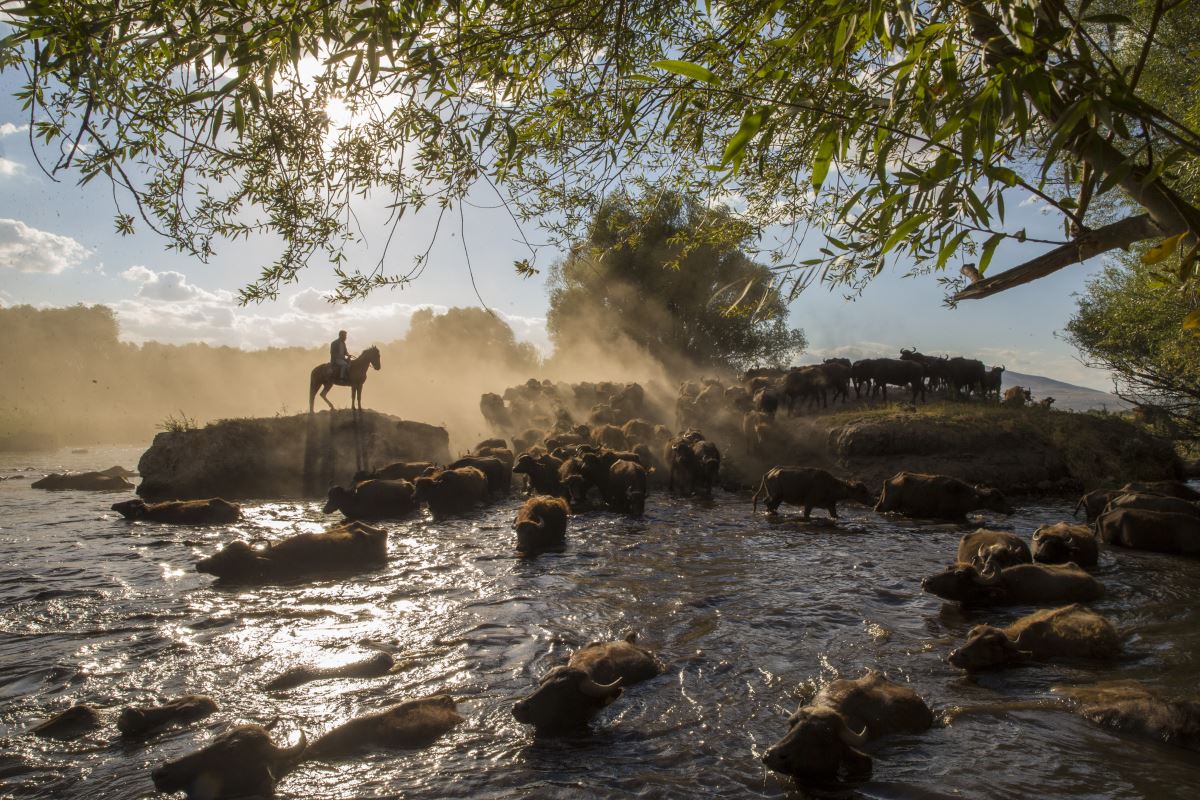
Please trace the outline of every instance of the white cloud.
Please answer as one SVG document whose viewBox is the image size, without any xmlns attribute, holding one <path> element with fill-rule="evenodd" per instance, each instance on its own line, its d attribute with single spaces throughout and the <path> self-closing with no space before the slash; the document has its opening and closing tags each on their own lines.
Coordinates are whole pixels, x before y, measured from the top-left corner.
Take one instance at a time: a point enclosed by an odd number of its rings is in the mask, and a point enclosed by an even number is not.
<svg viewBox="0 0 1200 800">
<path fill-rule="evenodd" d="M 35 229 L 18 220 L 4 218 L 0 220 L 0 267 L 28 273 L 59 273 L 84 261 L 92 252 L 70 237 Z"/>
<path fill-rule="evenodd" d="M 28 124 L 16 125 L 9 122 L 0 123 L 0 137 L 5 137 L 27 131 L 29 127 Z"/>
<path fill-rule="evenodd" d="M 23 165 L 19 163 L 0 156 L 0 177 L 11 177 L 23 172 Z"/>
<path fill-rule="evenodd" d="M 333 294 L 310 288 L 301 291 L 290 298 L 288 302 L 293 309 L 303 313 L 323 315 L 335 313 L 339 308 L 339 304 L 329 302 Z"/>
<path fill-rule="evenodd" d="M 128 281 L 141 284 L 136 297 L 167 302 L 178 302 L 201 299 L 228 302 L 233 298 L 229 292 L 210 293 L 188 282 L 186 275 L 176 271 L 169 271 L 156 272 L 143 266 L 133 266 L 121 273 L 122 278 Z"/>
</svg>

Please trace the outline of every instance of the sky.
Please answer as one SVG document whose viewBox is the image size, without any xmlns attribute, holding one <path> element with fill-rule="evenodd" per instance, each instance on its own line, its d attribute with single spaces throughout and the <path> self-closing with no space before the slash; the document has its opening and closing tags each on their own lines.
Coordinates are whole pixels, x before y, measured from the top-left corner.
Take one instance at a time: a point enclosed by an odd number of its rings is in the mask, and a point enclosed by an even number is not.
<svg viewBox="0 0 1200 800">
<path fill-rule="evenodd" d="M 433 246 L 429 266 L 417 281 L 401 289 L 384 290 L 349 306 L 324 302 L 335 281 L 330 267 L 316 262 L 274 302 L 242 308 L 236 302 L 237 289 L 257 277 L 259 265 L 272 262 L 278 243 L 269 236 L 221 244 L 208 264 L 166 249 L 166 241 L 139 223 L 133 236 L 120 236 L 113 225 L 117 209 L 111 187 L 101 178 L 81 188 L 72 174 L 53 180 L 39 169 L 28 141 L 27 116 L 12 97 L 16 75 L 0 75 L 0 305 L 59 306 L 102 303 L 115 309 L 124 340 L 178 343 L 197 341 L 251 348 L 324 345 L 342 328 L 348 330 L 352 350 L 403 337 L 414 310 L 480 304 L 469 280 L 468 255 L 481 299 L 510 323 L 518 338 L 549 352 L 551 346 L 545 328 L 548 298 L 544 277 L 558 254 L 540 249 L 535 264 L 542 273 L 530 279 L 517 276 L 512 263 L 530 255 L 508 213 L 491 197 L 475 198 L 479 206 L 465 209 L 463 228 L 444 225 Z M 1099 258 L 993 297 L 947 309 L 935 276 L 904 277 L 904 263 L 876 278 L 860 297 L 848 301 L 838 289 L 812 285 L 790 306 L 790 322 L 806 332 L 810 348 L 800 361 L 843 355 L 851 358 L 896 355 L 900 347 L 912 347 L 929 354 L 963 354 L 1019 372 L 1037 374 L 1102 390 L 1112 390 L 1109 374 L 1080 364 L 1077 352 L 1059 336 L 1075 307 L 1075 297 L 1104 263 Z M 407 215 L 386 254 L 386 262 L 402 272 L 430 245 L 435 210 Z M 1032 237 L 1061 238 L 1061 223 L 1034 203 L 1008 196 L 1010 230 L 1025 226 Z M 350 249 L 350 264 L 373 265 L 383 252 L 383 207 L 359 207 L 367 241 Z M 997 249 L 989 274 L 1031 258 L 1047 246 L 1006 242 Z M 525 236 L 537 242 L 537 228 L 526 226 Z"/>
</svg>

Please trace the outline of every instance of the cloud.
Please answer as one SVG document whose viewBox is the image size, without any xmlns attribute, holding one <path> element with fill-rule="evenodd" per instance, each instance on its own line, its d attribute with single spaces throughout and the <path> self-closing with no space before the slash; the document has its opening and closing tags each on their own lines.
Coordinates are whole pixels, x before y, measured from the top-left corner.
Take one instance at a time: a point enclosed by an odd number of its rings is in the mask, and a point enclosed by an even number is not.
<svg viewBox="0 0 1200 800">
<path fill-rule="evenodd" d="M 221 292 L 211 293 L 189 283 L 185 275 L 176 271 L 167 271 L 157 272 L 141 265 L 131 267 L 120 274 L 126 280 L 140 285 L 136 297 L 166 302 L 178 302 L 202 299 L 227 303 L 233 298 L 229 292 Z"/>
<path fill-rule="evenodd" d="M 21 173 L 24 168 L 22 164 L 0 156 L 0 177 L 11 177 Z"/>
<path fill-rule="evenodd" d="M 32 228 L 19 220 L 3 218 L 0 222 L 0 267 L 28 273 L 43 273 L 56 274 L 85 260 L 92 252 L 72 238 Z"/>
<path fill-rule="evenodd" d="M 28 124 L 16 125 L 9 122 L 0 124 L 0 137 L 5 137 L 27 131 L 29 127 Z"/>
<path fill-rule="evenodd" d="M 319 315 L 334 314 L 339 308 L 339 304 L 331 303 L 332 293 L 309 288 L 302 291 L 292 296 L 287 303 L 298 312 Z"/>
</svg>

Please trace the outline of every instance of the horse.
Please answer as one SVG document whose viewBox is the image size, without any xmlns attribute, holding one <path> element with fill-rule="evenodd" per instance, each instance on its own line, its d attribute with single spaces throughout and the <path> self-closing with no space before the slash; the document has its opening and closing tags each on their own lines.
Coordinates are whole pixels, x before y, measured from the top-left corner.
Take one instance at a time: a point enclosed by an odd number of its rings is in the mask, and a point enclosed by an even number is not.
<svg viewBox="0 0 1200 800">
<path fill-rule="evenodd" d="M 362 411 L 362 387 L 367 377 L 368 366 L 372 366 L 377 370 L 381 369 L 379 347 L 373 346 L 366 349 L 350 362 L 347 370 L 348 380 L 343 380 L 338 377 L 339 370 L 328 361 L 313 368 L 310 374 L 310 415 L 314 410 L 315 397 L 319 388 L 323 386 L 320 395 L 332 411 L 334 407 L 327 397 L 328 391 L 335 385 L 351 387 L 351 408 Z"/>
</svg>

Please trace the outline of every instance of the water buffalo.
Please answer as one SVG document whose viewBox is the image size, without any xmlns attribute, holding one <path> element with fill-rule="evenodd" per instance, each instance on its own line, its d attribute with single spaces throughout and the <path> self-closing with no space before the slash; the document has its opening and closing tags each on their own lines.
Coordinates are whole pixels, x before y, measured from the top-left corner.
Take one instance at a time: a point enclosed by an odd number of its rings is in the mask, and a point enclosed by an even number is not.
<svg viewBox="0 0 1200 800">
<path fill-rule="evenodd" d="M 1094 490 L 1083 495 L 1078 502 L 1072 516 L 1076 516 L 1081 508 L 1085 510 L 1085 516 L 1088 523 L 1094 522 L 1096 518 L 1105 511 L 1112 500 L 1127 493 L 1121 490 Z"/>
<path fill-rule="evenodd" d="M 648 444 L 654 440 L 655 436 L 655 426 L 651 423 L 642 419 L 631 419 L 624 424 L 621 429 L 630 447 L 639 443 Z"/>
<path fill-rule="evenodd" d="M 419 503 L 427 504 L 435 519 L 454 514 L 466 512 L 486 503 L 488 496 L 489 486 L 487 476 L 478 468 L 468 466 L 443 470 L 428 476 L 419 477 L 414 482 L 414 496 Z"/>
<path fill-rule="evenodd" d="M 298 744 L 288 748 L 276 747 L 265 727 L 251 724 L 238 726 L 216 737 L 210 744 L 198 751 L 166 763 L 152 771 L 152 778 L 156 789 L 161 792 L 185 792 L 189 800 L 222 800 L 252 796 L 273 797 L 276 783 L 300 761 L 306 747 L 303 733 Z"/>
<path fill-rule="evenodd" d="M 964 645 L 950 653 L 948 660 L 952 665 L 971 671 L 1009 666 L 1029 660 L 1047 661 L 1070 658 L 1112 659 L 1121 652 L 1121 639 L 1109 621 L 1077 604 L 1059 608 L 1041 610 L 1020 619 L 1003 629 L 987 625 L 978 625 L 971 630 Z"/>
<path fill-rule="evenodd" d="M 843 403 L 848 402 L 848 395 L 851 378 L 851 366 L 848 359 L 826 359 L 819 367 L 823 374 L 825 387 L 832 390 L 832 398 L 835 403 L 840 395 Z"/>
<path fill-rule="evenodd" d="M 481 441 L 472 448 L 472 453 L 477 453 L 481 450 L 486 449 L 504 449 L 508 448 L 508 444 L 505 438 L 489 438 Z"/>
<path fill-rule="evenodd" d="M 622 428 L 612 425 L 601 425 L 591 430 L 591 439 L 596 445 L 615 450 L 626 450 L 629 446 L 629 442 Z"/>
<path fill-rule="evenodd" d="M 666 457 L 669 467 L 668 489 L 675 493 L 677 485 L 686 494 L 699 493 L 706 497 L 711 497 L 713 486 L 718 482 L 721 455 L 715 444 L 703 439 L 703 435 L 696 431 L 690 431 L 682 436 L 672 440 L 667 446 Z"/>
<path fill-rule="evenodd" d="M 133 489 L 134 485 L 120 475 L 115 475 L 103 472 L 83 472 L 85 473 L 50 474 L 32 483 L 31 488 L 43 489 L 54 491 L 71 490 L 94 491 L 127 491 Z"/>
<path fill-rule="evenodd" d="M 398 518 L 414 512 L 417 508 L 414 485 L 406 480 L 370 479 L 357 484 L 351 489 L 335 486 L 330 488 L 323 511 L 326 515 L 339 511 L 348 519 L 373 519 Z"/>
<path fill-rule="evenodd" d="M 320 736 L 304 751 L 303 760 L 338 760 L 367 749 L 414 749 L 428 746 L 464 720 L 456 711 L 456 702 L 449 695 L 435 695 L 429 697 L 406 701 L 385 710 L 360 716 L 350 720 Z"/>
<path fill-rule="evenodd" d="M 166 725 L 196 721 L 217 711 L 218 707 L 215 701 L 204 695 L 183 695 L 158 706 L 134 706 L 123 708 L 117 720 L 118 730 L 126 737 L 142 737 Z"/>
<path fill-rule="evenodd" d="M 1200 501 L 1200 493 L 1183 482 L 1172 480 L 1165 481 L 1135 482 L 1127 483 L 1122 489 L 1122 493 L 1131 493 L 1142 492 L 1174 497 L 1191 501 Z"/>
<path fill-rule="evenodd" d="M 744 414 L 742 421 L 742 431 L 746 452 L 752 454 L 759 452 L 767 442 L 771 427 L 771 417 L 760 411 L 749 411 Z"/>
<path fill-rule="evenodd" d="M 952 357 L 947 360 L 946 368 L 948 375 L 948 381 L 956 396 L 961 395 L 964 388 L 968 397 L 975 388 L 983 394 L 986 377 L 985 366 L 981 361 L 962 357 Z"/>
<path fill-rule="evenodd" d="M 511 491 L 512 475 L 512 465 L 494 456 L 469 456 L 458 459 L 445 468 L 449 471 L 465 468 L 476 468 L 485 475 L 487 484 L 487 491 L 493 493 L 507 494 Z"/>
<path fill-rule="evenodd" d="M 825 371 L 818 365 L 800 367 L 794 367 L 787 372 L 782 381 L 782 393 L 787 404 L 788 416 L 793 416 L 795 408 L 796 399 L 807 400 L 810 407 L 817 404 L 827 407 L 828 393 L 828 385 Z"/>
<path fill-rule="evenodd" d="M 471 455 L 478 458 L 495 458 L 502 462 L 505 466 L 509 489 L 511 489 L 511 476 L 512 470 L 515 464 L 515 456 L 512 450 L 505 447 L 486 446 L 484 447 L 478 447 L 472 451 Z M 500 441 L 498 440 L 486 440 L 489 441 Z"/>
<path fill-rule="evenodd" d="M 565 666 L 554 667 L 541 679 L 539 687 L 534 693 L 516 703 L 513 708 L 513 716 L 518 722 L 535 726 L 539 734 L 553 734 L 583 727 L 594 714 L 620 696 L 624 687 L 655 677 L 663 672 L 665 667 L 651 652 L 634 644 L 635 638 L 631 635 L 622 641 L 594 642 L 575 652 Z"/>
<path fill-rule="evenodd" d="M 858 481 L 846 481 L 835 477 L 824 469 L 794 466 L 777 466 L 765 473 L 758 488 L 753 497 L 753 512 L 757 512 L 757 503 L 760 495 L 765 495 L 765 503 L 768 513 L 775 513 L 780 504 L 784 502 L 804 508 L 804 519 L 809 519 L 813 508 L 824 508 L 834 520 L 838 517 L 836 505 L 839 500 L 850 500 L 868 505 L 874 500 L 864 483 Z"/>
<path fill-rule="evenodd" d="M 884 483 L 881 497 L 874 510 L 881 513 L 896 512 L 910 517 L 956 520 L 963 519 L 968 512 L 978 509 L 986 509 L 1009 515 L 1015 511 L 998 490 L 982 486 L 973 486 L 953 477 L 948 476 L 901 472 Z"/>
<path fill-rule="evenodd" d="M 1072 562 L 1084 567 L 1092 567 L 1098 563 L 1099 545 L 1095 535 L 1089 526 L 1062 522 L 1051 525 L 1038 527 L 1032 538 L 1032 554 L 1034 561 L 1041 563 L 1056 564 Z"/>
<path fill-rule="evenodd" d="M 387 562 L 387 531 L 354 521 L 322 533 L 303 533 L 257 548 L 241 540 L 234 541 L 213 555 L 199 561 L 196 566 L 197 571 L 214 575 L 225 582 L 236 583 L 276 582 L 314 578 L 329 574 L 375 569 Z"/>
<path fill-rule="evenodd" d="M 951 385 L 949 358 L 937 356 L 929 356 L 913 350 L 900 349 L 900 359 L 915 362 L 921 365 L 927 388 L 935 390 L 945 386 Z"/>
<path fill-rule="evenodd" d="M 1176 497 L 1163 495 L 1142 493 L 1130 493 L 1120 495 L 1112 499 L 1105 510 L 1112 510 L 1118 508 L 1136 508 L 1164 512 L 1189 514 L 1200 517 L 1200 504 Z"/>
<path fill-rule="evenodd" d="M 518 458 L 513 469 L 514 473 L 526 475 L 529 481 L 530 491 L 543 495 L 562 496 L 566 493 L 558 475 L 563 461 L 549 454 L 541 454 L 537 456 L 527 453 L 522 453 Z"/>
<path fill-rule="evenodd" d="M 434 469 L 435 465 L 431 462 L 419 461 L 421 462 L 396 462 L 371 472 L 362 471 L 355 474 L 354 481 L 356 483 L 368 480 L 401 480 L 410 482 Z"/>
<path fill-rule="evenodd" d="M 581 461 L 581 472 L 590 485 L 597 486 L 608 508 L 614 511 L 640 516 L 644 511 L 648 480 L 647 471 L 640 463 L 638 454 L 632 453 L 620 453 L 606 451 L 599 454 L 585 454 Z"/>
<path fill-rule="evenodd" d="M 779 395 L 769 387 L 765 387 L 756 391 L 753 396 L 752 401 L 752 409 L 762 413 L 773 419 L 778 409 L 780 402 Z"/>
<path fill-rule="evenodd" d="M 924 590 L 939 597 L 969 605 L 1011 605 L 1074 602 L 1084 602 L 1097 599 L 1104 594 L 1104 586 L 1075 564 L 1055 565 L 1032 564 L 1017 564 L 1003 569 L 989 567 L 982 570 L 970 565 L 958 565 L 922 580 L 921 585 Z"/>
<path fill-rule="evenodd" d="M 982 395 L 985 397 L 991 396 L 999 400 L 1001 396 L 1002 384 L 1002 379 L 1005 367 L 1002 366 L 998 367 L 993 367 L 985 372 L 982 388 Z"/>
<path fill-rule="evenodd" d="M 911 401 L 915 403 L 918 397 L 925 401 L 924 373 L 922 365 L 916 362 L 902 359 L 877 358 L 860 360 L 854 363 L 851 369 L 851 375 L 856 385 L 856 396 L 860 396 L 862 385 L 867 383 L 871 388 L 871 398 L 881 389 L 883 398 L 887 401 L 887 387 L 891 385 L 911 388 Z"/>
<path fill-rule="evenodd" d="M 517 550 L 523 552 L 532 552 L 561 545 L 565 540 L 569 508 L 566 502 L 559 497 L 547 496 L 535 496 L 529 498 L 518 511 L 514 524 L 517 540 Z"/>
<path fill-rule="evenodd" d="M 238 521 L 241 517 L 241 507 L 219 498 L 182 501 L 176 500 L 153 503 L 147 503 L 138 498 L 113 504 L 111 508 L 127 519 L 135 521 L 148 521 L 172 524 L 193 525 L 229 524 Z"/>
<path fill-rule="evenodd" d="M 975 566 L 982 569 L 989 564 L 993 564 L 998 568 L 1033 562 L 1029 546 L 1018 536 L 1009 532 L 989 530 L 981 528 L 961 537 L 956 557 L 956 563 Z"/>
<path fill-rule="evenodd" d="M 333 667 L 318 667 L 306 665 L 290 668 L 267 683 L 264 688 L 269 691 L 282 691 L 314 681 L 338 678 L 365 678 L 378 677 L 389 673 L 395 667 L 395 661 L 389 653 L 375 653 L 366 659 Z"/>
<path fill-rule="evenodd" d="M 52 716 L 48 719 L 31 728 L 29 732 L 36 736 L 64 740 L 76 738 L 100 726 L 101 722 L 100 714 L 93 706 L 85 704 L 76 704 Z"/>
<path fill-rule="evenodd" d="M 788 720 L 789 732 L 763 755 L 762 760 L 769 769 L 790 776 L 803 783 L 831 783 L 842 774 L 859 777 L 870 774 L 873 761 L 861 749 L 868 741 L 896 733 L 918 733 L 929 729 L 933 723 L 933 715 L 926 703 L 912 689 L 890 681 L 879 672 L 870 671 L 861 678 L 836 680 L 823 687 L 809 703 L 801 705 Z"/>
<path fill-rule="evenodd" d="M 1086 686 L 1056 686 L 1051 690 L 1069 698 L 1079 714 L 1089 721 L 1110 729 L 1160 742 L 1200 751 L 1200 701 L 1192 699 L 1169 699 L 1135 681 L 1115 681 Z"/>
<path fill-rule="evenodd" d="M 1119 508 L 1102 514 L 1096 521 L 1096 527 L 1099 537 L 1103 542 L 1133 549 L 1195 556 L 1200 554 L 1200 518 L 1192 514 L 1186 514 L 1155 511 L 1137 508 Z"/>
<path fill-rule="evenodd" d="M 537 445 L 544 440 L 545 436 L 544 432 L 533 428 L 525 429 L 522 433 L 513 436 L 513 449 L 517 452 L 524 452 L 529 450 Z"/>
</svg>

